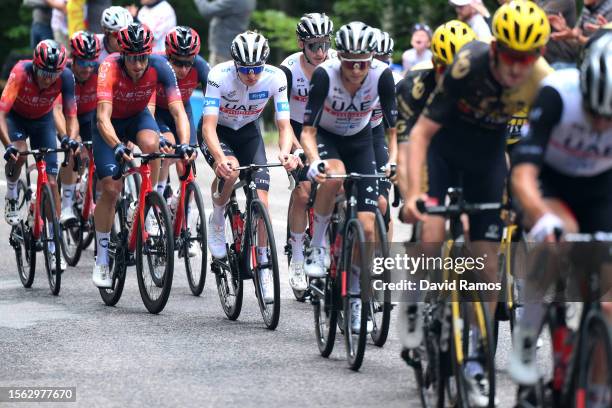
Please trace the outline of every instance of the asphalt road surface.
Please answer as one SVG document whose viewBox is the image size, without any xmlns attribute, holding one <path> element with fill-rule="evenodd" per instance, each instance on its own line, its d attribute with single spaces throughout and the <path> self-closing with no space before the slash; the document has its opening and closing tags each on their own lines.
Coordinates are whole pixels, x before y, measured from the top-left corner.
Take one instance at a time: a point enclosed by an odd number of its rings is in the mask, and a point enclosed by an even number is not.
<svg viewBox="0 0 612 408">
<path fill-rule="evenodd" d="M 151 315 L 144 308 L 138 290 L 134 268 L 129 268 L 124 294 L 115 308 L 105 306 L 91 280 L 93 261 L 93 245 L 84 253 L 78 267 L 68 269 L 63 276 L 60 297 L 50 295 L 40 252 L 38 256 L 37 275 L 32 289 L 24 289 L 17 276 L 14 254 L 8 243 L 9 226 L 0 221 L 0 235 L 4 238 L 0 246 L 0 386 L 75 386 L 77 394 L 76 405 L 89 407 L 164 406 L 176 407 L 207 406 L 275 407 L 279 406 L 416 407 L 420 405 L 413 374 L 400 357 L 400 349 L 394 319 L 389 340 L 383 349 L 368 343 L 363 366 L 358 373 L 347 368 L 344 345 L 340 334 L 330 359 L 319 356 L 314 335 L 312 306 L 296 302 L 289 287 L 286 258 L 283 254 L 287 205 L 289 196 L 287 177 L 282 170 L 273 169 L 270 197 L 272 218 L 281 267 L 281 320 L 275 332 L 264 327 L 250 281 L 246 282 L 243 311 L 238 321 L 229 321 L 221 309 L 213 277 L 209 272 L 202 297 L 191 296 L 181 261 L 176 261 L 172 293 L 165 309 L 160 315 Z M 516 390 L 505 373 L 506 359 L 511 348 L 507 326 L 503 324 L 497 362 L 499 407 L 511 407 Z M 205 196 L 207 212 L 211 210 L 210 187 L 212 172 L 199 157 L 198 181 Z M 407 235 L 407 228 L 396 225 L 396 241 Z M 3 197 L 6 187 L 3 175 L 0 188 Z M 268 153 L 269 160 L 275 160 L 276 155 L 271 148 Z M 23 408 L 30 404 L 14 404 Z M 71 407 L 76 403 L 59 404 Z"/>
</svg>

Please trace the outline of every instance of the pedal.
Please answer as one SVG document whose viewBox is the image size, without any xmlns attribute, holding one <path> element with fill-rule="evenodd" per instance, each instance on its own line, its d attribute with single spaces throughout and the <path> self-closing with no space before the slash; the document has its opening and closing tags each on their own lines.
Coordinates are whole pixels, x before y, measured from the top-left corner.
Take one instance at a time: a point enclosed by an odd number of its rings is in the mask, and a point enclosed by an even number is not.
<svg viewBox="0 0 612 408">
<path fill-rule="evenodd" d="M 317 285 L 320 282 L 317 280 L 313 280 L 309 285 L 308 290 L 312 296 L 313 300 L 315 298 L 323 298 L 325 295 L 324 291 L 320 289 Z"/>
<path fill-rule="evenodd" d="M 413 358 L 411 355 L 411 350 L 406 348 L 403 348 L 400 355 L 402 359 L 406 362 L 406 364 L 415 369 L 418 370 L 422 369 L 421 361 L 418 359 Z"/>
</svg>

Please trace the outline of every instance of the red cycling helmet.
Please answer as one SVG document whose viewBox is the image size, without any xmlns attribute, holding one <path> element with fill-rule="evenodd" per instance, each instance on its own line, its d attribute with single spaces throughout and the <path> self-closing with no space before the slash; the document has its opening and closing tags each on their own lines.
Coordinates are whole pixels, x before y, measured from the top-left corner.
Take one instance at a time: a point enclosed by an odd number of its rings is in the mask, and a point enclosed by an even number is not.
<svg viewBox="0 0 612 408">
<path fill-rule="evenodd" d="M 198 54 L 200 50 L 200 38 L 197 32 L 192 28 L 184 26 L 177 26 L 170 31 L 166 36 L 165 41 L 165 48 L 167 56 L 192 57 Z"/>
<path fill-rule="evenodd" d="M 129 55 L 139 55 L 152 53 L 152 49 L 154 36 L 152 32 L 147 25 L 139 23 L 132 23 L 119 31 L 117 37 L 119 45 L 121 49 L 121 53 Z"/>
<path fill-rule="evenodd" d="M 33 63 L 35 67 L 47 71 L 61 71 L 66 66 L 67 60 L 66 50 L 64 46 L 53 40 L 44 40 L 39 42 L 35 48 L 33 58 Z"/>
<path fill-rule="evenodd" d="M 92 33 L 84 31 L 78 31 L 69 39 L 73 57 L 85 60 L 95 60 L 99 57 L 101 50 L 100 42 L 97 36 Z"/>
</svg>

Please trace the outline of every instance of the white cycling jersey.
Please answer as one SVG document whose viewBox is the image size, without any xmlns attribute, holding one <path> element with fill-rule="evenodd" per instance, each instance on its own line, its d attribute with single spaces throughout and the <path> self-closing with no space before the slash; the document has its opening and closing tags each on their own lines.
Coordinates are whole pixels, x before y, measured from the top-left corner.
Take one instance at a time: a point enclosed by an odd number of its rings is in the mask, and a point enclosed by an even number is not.
<svg viewBox="0 0 612 408">
<path fill-rule="evenodd" d="M 105 46 L 104 39 L 105 35 L 103 34 L 95 34 L 98 38 L 100 42 L 101 50 L 100 54 L 97 60 L 101 65 L 104 61 L 111 53 L 108 52 Z"/>
<path fill-rule="evenodd" d="M 287 84 L 290 88 L 290 95 L 289 99 L 291 119 L 299 123 L 303 123 L 304 113 L 308 99 L 308 94 L 310 86 L 310 81 L 306 76 L 303 70 L 300 62 L 300 58 L 303 53 L 302 51 L 289 55 L 281 64 L 282 67 L 286 67 L 290 74 L 291 84 Z M 331 59 L 337 58 L 337 51 L 330 49 L 328 52 L 328 60 Z"/>
<path fill-rule="evenodd" d="M 383 119 L 383 115 L 382 108 L 380 102 L 374 107 L 372 114 L 371 121 L 371 127 L 374 128 L 378 126 L 382 123 Z M 394 82 L 396 86 L 404 77 L 400 74 L 395 71 L 392 71 Z"/>
<path fill-rule="evenodd" d="M 584 109 L 582 94 L 580 90 L 580 75 L 578 69 L 566 69 L 553 72 L 541 82 L 542 89 L 530 113 L 530 129 L 529 136 L 515 147 L 518 162 L 526 162 L 543 163 L 563 174 L 576 177 L 592 177 L 612 169 L 612 128 L 600 133 L 592 128 L 591 119 Z"/>
<path fill-rule="evenodd" d="M 252 87 L 248 87 L 239 79 L 237 71 L 233 61 L 228 61 L 214 66 L 209 73 L 204 101 L 203 116 L 210 115 L 218 116 L 218 124 L 236 130 L 258 119 L 269 99 L 274 97 L 274 102 L 277 120 L 290 118 L 290 112 L 286 89 L 287 85 L 285 74 L 278 68 L 266 64 L 258 82 Z"/>
<path fill-rule="evenodd" d="M 325 62 L 317 67 L 312 78 L 309 99 L 304 118 L 304 125 L 320 127 L 330 133 L 342 136 L 352 136 L 366 128 L 369 124 L 373 109 L 381 97 L 383 101 L 383 116 L 387 116 L 394 126 L 395 114 L 395 95 L 392 74 L 387 65 L 377 60 L 373 60 L 368 73 L 361 86 L 353 97 L 343 86 L 341 76 L 341 63 L 337 58 Z M 384 113 L 386 108 L 389 113 Z"/>
</svg>

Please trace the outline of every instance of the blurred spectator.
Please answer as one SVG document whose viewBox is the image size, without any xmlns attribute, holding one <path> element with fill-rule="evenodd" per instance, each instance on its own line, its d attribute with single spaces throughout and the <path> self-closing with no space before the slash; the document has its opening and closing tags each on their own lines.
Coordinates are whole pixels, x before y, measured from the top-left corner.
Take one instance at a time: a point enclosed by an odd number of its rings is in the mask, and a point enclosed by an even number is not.
<svg viewBox="0 0 612 408">
<path fill-rule="evenodd" d="M 164 0 L 139 0 L 142 6 L 139 10 L 133 5 L 127 7 L 134 19 L 148 26 L 153 31 L 154 39 L 153 52 L 163 52 L 165 49 L 165 37 L 168 32 L 177 25 L 176 16 L 175 11 L 168 1 Z"/>
<path fill-rule="evenodd" d="M 86 14 L 87 28 L 88 31 L 100 34 L 104 32 L 103 31 L 100 21 L 104 10 L 112 5 L 112 0 L 87 0 Z M 80 30 L 78 30 L 70 31 L 70 18 L 69 20 L 69 32 L 72 33 Z"/>
<path fill-rule="evenodd" d="M 67 18 L 66 14 L 61 11 L 57 9 L 53 9 L 52 12 L 51 26 L 53 33 L 53 39 L 59 43 L 64 45 L 68 50 L 68 33 Z"/>
<path fill-rule="evenodd" d="M 573 62 L 577 61 L 583 46 L 591 35 L 598 29 L 612 20 L 612 0 L 584 0 L 584 6 L 576 24 L 574 28 L 562 14 L 553 15 L 548 15 L 551 26 L 554 31 L 551 35 L 552 41 L 564 41 L 571 56 L 568 60 Z"/>
<path fill-rule="evenodd" d="M 411 43 L 412 48 L 405 51 L 402 55 L 402 67 L 405 72 L 409 71 L 414 66 L 419 63 L 426 61 L 431 61 L 432 57 L 432 53 L 430 50 L 430 44 L 432 32 L 429 25 L 417 23 L 413 28 L 412 32 Z"/>
<path fill-rule="evenodd" d="M 242 32 L 246 31 L 249 25 L 251 14 L 256 6 L 256 0 L 194 0 L 196 6 L 203 17 L 210 20 L 208 39 L 210 54 L 208 61 L 211 67 L 225 61 L 231 59 L 230 49 L 231 43 L 235 36 Z"/>
<path fill-rule="evenodd" d="M 69 38 L 76 31 L 86 30 L 87 26 L 86 15 L 87 4 L 87 0 L 67 0 L 66 9 L 67 29 Z M 53 25 L 53 18 L 52 20 L 52 27 Z M 69 48 L 67 46 L 67 51 Z M 55 28 L 54 31 L 55 34 Z"/>
<path fill-rule="evenodd" d="M 30 45 L 33 50 L 40 41 L 47 39 L 53 39 L 53 32 L 51 26 L 52 9 L 57 9 L 65 13 L 65 4 L 64 0 L 24 0 L 23 2 L 24 6 L 33 8 L 32 15 L 32 22 L 30 36 Z"/>
<path fill-rule="evenodd" d="M 474 31 L 479 40 L 489 42 L 492 38 L 492 34 L 490 28 L 485 19 L 485 17 L 489 18 L 489 13 L 480 0 L 449 0 L 449 3 L 454 7 L 457 14 L 457 18 L 470 26 Z"/>
<path fill-rule="evenodd" d="M 569 40 L 559 40 L 557 41 L 550 41 L 547 45 L 544 57 L 551 66 L 555 69 L 560 69 L 568 67 L 575 66 L 575 60 L 576 56 L 571 43 Z M 537 0 L 536 2 L 545 12 L 548 16 L 555 15 L 553 16 L 562 15 L 568 26 L 572 27 L 576 25 L 577 13 L 575 0 Z M 553 27 L 552 32 L 557 32 Z"/>
</svg>

